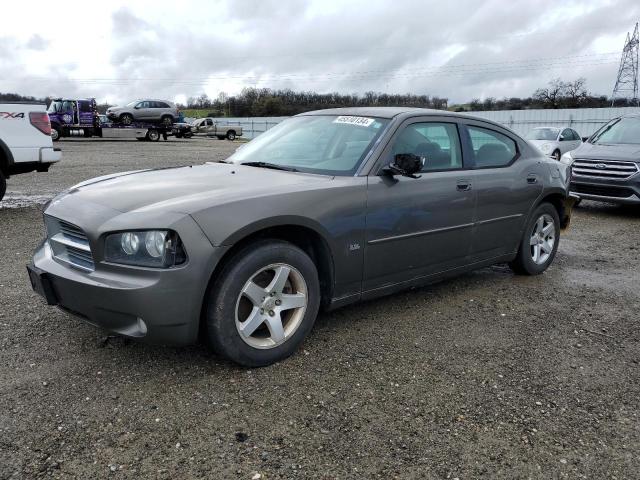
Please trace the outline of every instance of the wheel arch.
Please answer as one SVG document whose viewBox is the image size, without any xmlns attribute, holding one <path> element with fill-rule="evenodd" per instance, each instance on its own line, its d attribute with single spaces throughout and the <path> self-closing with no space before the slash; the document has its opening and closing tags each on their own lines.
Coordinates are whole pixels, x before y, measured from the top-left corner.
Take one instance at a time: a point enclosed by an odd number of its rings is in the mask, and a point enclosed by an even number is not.
<svg viewBox="0 0 640 480">
<path fill-rule="evenodd" d="M 255 225 L 246 227 L 228 238 L 223 244 L 231 246 L 218 262 L 211 273 L 206 291 L 207 293 L 222 271 L 237 254 L 249 245 L 257 241 L 269 239 L 286 241 L 295 245 L 307 253 L 317 267 L 321 293 L 321 307 L 327 307 L 330 303 L 333 295 L 334 277 L 334 258 L 331 248 L 324 235 L 316 228 L 300 223 L 287 222 L 275 223 L 263 221 Z M 203 298 L 201 319 L 205 313 L 206 298 Z"/>
<path fill-rule="evenodd" d="M 9 178 L 9 173 L 10 167 L 14 162 L 13 156 L 11 151 L 4 141 L 0 138 L 0 170 L 4 174 L 5 178 Z"/>
<path fill-rule="evenodd" d="M 551 191 L 542 196 L 536 207 L 543 203 L 550 203 L 557 210 L 561 228 L 564 229 L 569 225 L 571 213 L 570 208 L 567 204 L 567 200 L 569 199 L 564 191 Z"/>
</svg>

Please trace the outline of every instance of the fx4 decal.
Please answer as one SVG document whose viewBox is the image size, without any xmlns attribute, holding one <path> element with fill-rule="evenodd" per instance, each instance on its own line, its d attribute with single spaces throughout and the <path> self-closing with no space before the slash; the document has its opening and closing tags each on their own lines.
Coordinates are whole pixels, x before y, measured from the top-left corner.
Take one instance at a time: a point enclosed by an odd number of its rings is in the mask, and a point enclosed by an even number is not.
<svg viewBox="0 0 640 480">
<path fill-rule="evenodd" d="M 5 119 L 9 118 L 18 119 L 18 118 L 22 119 L 26 118 L 24 112 L 17 113 L 15 112 L 0 112 L 0 118 L 4 118 Z"/>
</svg>

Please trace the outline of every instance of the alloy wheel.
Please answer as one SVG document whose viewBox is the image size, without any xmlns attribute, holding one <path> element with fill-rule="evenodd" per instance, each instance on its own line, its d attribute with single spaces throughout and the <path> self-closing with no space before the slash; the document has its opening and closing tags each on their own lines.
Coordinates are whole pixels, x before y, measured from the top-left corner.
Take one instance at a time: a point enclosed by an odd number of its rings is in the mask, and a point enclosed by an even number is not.
<svg viewBox="0 0 640 480">
<path fill-rule="evenodd" d="M 276 347 L 287 341 L 297 330 L 301 324 L 306 311 L 308 300 L 308 291 L 306 282 L 300 272 L 292 266 L 282 263 L 267 266 L 255 272 L 245 284 L 240 293 L 236 302 L 235 315 L 235 321 L 236 327 L 243 341 L 252 347 L 260 349 L 267 349 Z"/>
<path fill-rule="evenodd" d="M 539 217 L 534 226 L 530 238 L 530 251 L 533 262 L 539 265 L 544 264 L 549 258 L 552 253 L 556 239 L 556 230 L 553 218 L 548 214 L 545 213 Z"/>
</svg>

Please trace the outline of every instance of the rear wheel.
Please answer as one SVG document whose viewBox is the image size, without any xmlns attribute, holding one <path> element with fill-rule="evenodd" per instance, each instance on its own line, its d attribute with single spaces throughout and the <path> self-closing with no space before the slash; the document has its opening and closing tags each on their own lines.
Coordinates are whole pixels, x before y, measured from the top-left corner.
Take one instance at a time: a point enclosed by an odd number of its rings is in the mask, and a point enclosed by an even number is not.
<svg viewBox="0 0 640 480">
<path fill-rule="evenodd" d="M 232 130 L 228 132 L 226 136 L 227 139 L 232 141 L 235 140 L 236 136 L 236 135 L 235 131 Z"/>
<path fill-rule="evenodd" d="M 162 125 L 169 127 L 172 126 L 173 122 L 173 117 L 169 115 L 166 115 L 162 117 L 161 120 Z"/>
<path fill-rule="evenodd" d="M 213 349 L 228 358 L 244 366 L 253 367 L 265 366 L 286 358 L 295 351 L 314 325 L 320 302 L 320 290 L 317 270 L 313 262 L 305 252 L 290 243 L 277 240 L 265 240 L 251 245 L 237 253 L 210 287 L 206 299 L 206 338 Z"/>
<path fill-rule="evenodd" d="M 515 273 L 526 275 L 536 275 L 545 271 L 553 261 L 557 251 L 560 237 L 560 223 L 558 213 L 554 206 L 548 203 L 544 203 L 537 207 L 526 226 L 517 256 L 510 264 Z"/>
<path fill-rule="evenodd" d="M 6 179 L 2 171 L 0 171 L 0 201 L 2 200 L 6 192 Z"/>
</svg>

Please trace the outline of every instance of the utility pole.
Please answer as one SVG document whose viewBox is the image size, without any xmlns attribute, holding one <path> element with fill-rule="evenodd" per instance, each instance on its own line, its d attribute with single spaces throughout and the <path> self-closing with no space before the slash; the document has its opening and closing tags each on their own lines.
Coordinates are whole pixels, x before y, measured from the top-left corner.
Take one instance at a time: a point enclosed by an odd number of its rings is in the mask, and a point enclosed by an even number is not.
<svg viewBox="0 0 640 480">
<path fill-rule="evenodd" d="M 638 94 L 638 71 L 639 49 L 640 44 L 638 23 L 636 23 L 633 35 L 627 34 L 626 40 L 623 50 L 617 78 L 612 95 L 612 108 L 615 104 L 616 99 L 625 99 L 640 106 Z"/>
</svg>

